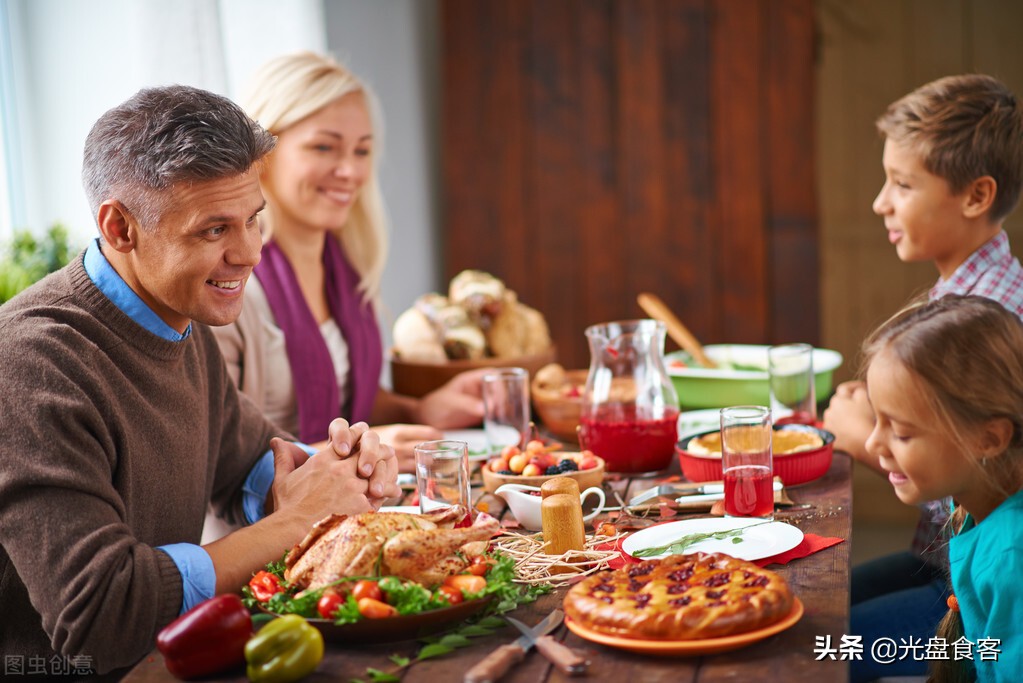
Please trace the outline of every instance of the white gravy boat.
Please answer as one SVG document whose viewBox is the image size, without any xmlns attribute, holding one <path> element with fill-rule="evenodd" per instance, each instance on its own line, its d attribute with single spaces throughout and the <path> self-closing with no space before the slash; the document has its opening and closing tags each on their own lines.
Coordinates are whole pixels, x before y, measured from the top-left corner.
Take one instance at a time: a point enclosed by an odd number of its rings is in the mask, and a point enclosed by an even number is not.
<svg viewBox="0 0 1023 683">
<path fill-rule="evenodd" d="M 531 492 L 540 493 L 540 487 L 512 483 L 503 485 L 496 489 L 495 494 L 505 499 L 516 519 L 526 530 L 537 531 L 542 530 L 541 502 L 541 495 L 532 495 Z M 583 517 L 584 522 L 588 522 L 604 509 L 606 497 L 602 488 L 595 486 L 580 492 L 580 499 L 581 505 L 590 494 L 596 495 L 599 501 L 593 511 Z"/>
</svg>

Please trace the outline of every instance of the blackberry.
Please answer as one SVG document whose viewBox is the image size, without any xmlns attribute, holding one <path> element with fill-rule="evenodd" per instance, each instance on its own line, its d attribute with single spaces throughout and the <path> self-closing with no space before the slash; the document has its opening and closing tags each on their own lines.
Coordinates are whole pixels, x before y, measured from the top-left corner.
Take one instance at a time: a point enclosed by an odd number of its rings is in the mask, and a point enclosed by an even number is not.
<svg viewBox="0 0 1023 683">
<path fill-rule="evenodd" d="M 576 463 L 570 459 L 565 459 L 556 464 L 548 467 L 545 471 L 545 475 L 556 475 L 579 470 Z"/>
</svg>

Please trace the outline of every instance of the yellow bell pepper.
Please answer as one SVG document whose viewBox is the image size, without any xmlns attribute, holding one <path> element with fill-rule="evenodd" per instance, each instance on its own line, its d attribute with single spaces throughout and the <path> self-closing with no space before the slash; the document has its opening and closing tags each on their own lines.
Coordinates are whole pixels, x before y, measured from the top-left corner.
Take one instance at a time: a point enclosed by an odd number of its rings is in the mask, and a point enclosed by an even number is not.
<svg viewBox="0 0 1023 683">
<path fill-rule="evenodd" d="M 301 616 L 292 614 L 280 617 L 268 623 L 245 644 L 245 656 L 247 663 L 247 677 L 254 683 L 290 683 L 305 677 L 316 669 L 323 657 L 324 643 L 321 633 Z"/>
</svg>

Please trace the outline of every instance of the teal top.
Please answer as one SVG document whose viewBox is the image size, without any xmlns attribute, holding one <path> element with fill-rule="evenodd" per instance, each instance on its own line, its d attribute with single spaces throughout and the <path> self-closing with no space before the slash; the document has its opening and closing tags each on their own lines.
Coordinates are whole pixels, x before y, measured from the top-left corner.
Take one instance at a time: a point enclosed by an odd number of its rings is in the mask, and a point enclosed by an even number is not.
<svg viewBox="0 0 1023 683">
<path fill-rule="evenodd" d="M 968 515 L 961 531 L 949 541 L 950 569 L 954 594 L 958 601 L 966 638 L 973 643 L 971 649 L 978 682 L 1018 682 L 1023 671 L 1023 627 L 1019 618 L 1023 611 L 1023 594 L 1019 582 L 1023 572 L 1023 553 L 1020 530 L 1023 525 L 1023 492 L 1019 492 L 1006 500 L 978 525 Z M 986 657 L 981 641 L 997 639 L 1001 641 L 990 646 L 998 651 L 996 662 Z"/>
</svg>

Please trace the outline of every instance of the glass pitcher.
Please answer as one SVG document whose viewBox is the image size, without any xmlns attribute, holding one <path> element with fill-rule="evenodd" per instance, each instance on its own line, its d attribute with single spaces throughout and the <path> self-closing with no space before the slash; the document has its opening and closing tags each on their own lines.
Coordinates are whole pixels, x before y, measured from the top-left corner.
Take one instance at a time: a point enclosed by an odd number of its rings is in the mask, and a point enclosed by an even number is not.
<svg viewBox="0 0 1023 683">
<path fill-rule="evenodd" d="M 652 473 L 666 470 L 672 461 L 677 436 L 678 396 L 664 365 L 663 356 L 666 329 L 664 324 L 654 319 L 609 322 L 591 326 L 585 330 L 591 353 L 591 363 L 584 393 L 579 433 L 580 445 L 605 459 L 607 471 L 627 473 Z"/>
</svg>

